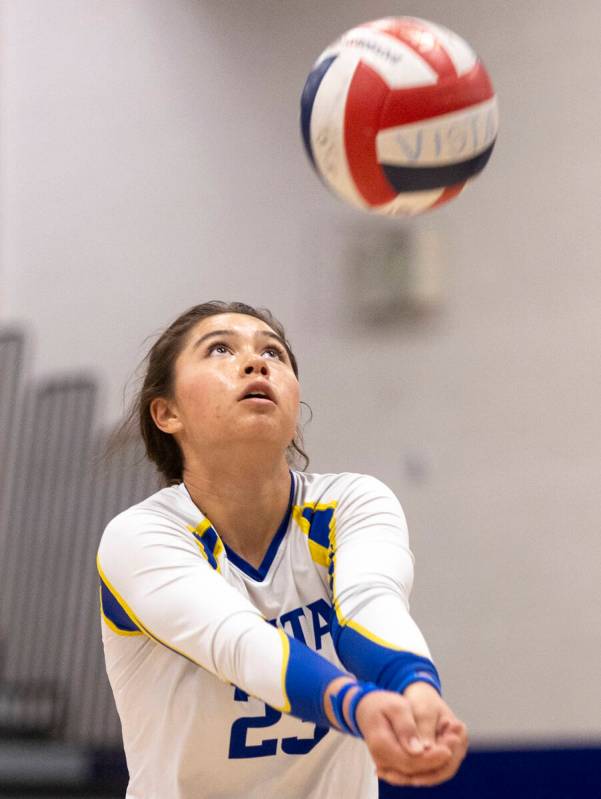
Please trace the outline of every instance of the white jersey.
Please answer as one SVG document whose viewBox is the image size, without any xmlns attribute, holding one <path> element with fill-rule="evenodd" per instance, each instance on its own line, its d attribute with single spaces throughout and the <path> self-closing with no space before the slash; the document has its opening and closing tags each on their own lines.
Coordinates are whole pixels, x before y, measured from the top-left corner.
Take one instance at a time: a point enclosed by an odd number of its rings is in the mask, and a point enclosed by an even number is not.
<svg viewBox="0 0 601 799">
<path fill-rule="evenodd" d="M 407 610 L 414 569 L 403 511 L 391 491 L 375 478 L 354 474 L 322 475 L 292 472 L 290 506 L 258 570 L 229 549 L 193 502 L 184 484 L 166 488 L 115 517 L 105 529 L 97 555 L 101 582 L 102 632 L 107 670 L 120 717 L 129 775 L 128 799 L 376 799 L 378 792 L 373 763 L 363 741 L 294 717 L 293 687 L 285 675 L 292 670 L 290 638 L 296 639 L 343 670 L 332 639 L 330 615 L 374 641 L 429 657 L 427 645 Z"/>
</svg>

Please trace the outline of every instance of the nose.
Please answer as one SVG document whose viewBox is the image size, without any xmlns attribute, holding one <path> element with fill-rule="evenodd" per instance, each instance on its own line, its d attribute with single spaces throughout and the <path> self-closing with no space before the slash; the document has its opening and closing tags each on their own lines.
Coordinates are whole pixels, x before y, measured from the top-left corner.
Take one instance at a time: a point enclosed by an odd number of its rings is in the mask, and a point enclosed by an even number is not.
<svg viewBox="0 0 601 799">
<path fill-rule="evenodd" d="M 257 355 L 253 355 L 247 360 L 243 369 L 244 375 L 249 375 L 255 373 L 265 376 L 269 375 L 269 366 L 265 359 Z"/>
</svg>

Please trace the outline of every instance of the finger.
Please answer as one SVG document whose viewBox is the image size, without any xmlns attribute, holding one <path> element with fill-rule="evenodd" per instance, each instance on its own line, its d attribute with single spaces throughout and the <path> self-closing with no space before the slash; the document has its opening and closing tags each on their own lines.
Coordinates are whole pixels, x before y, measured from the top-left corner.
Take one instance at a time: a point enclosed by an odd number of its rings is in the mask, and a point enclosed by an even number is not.
<svg viewBox="0 0 601 799">
<path fill-rule="evenodd" d="M 444 739 L 444 743 L 450 750 L 452 754 L 452 759 L 457 758 L 461 761 L 465 756 L 467 751 L 468 745 L 466 738 L 461 738 L 457 736 L 449 734 Z"/>
<path fill-rule="evenodd" d="M 408 754 L 413 755 L 421 755 L 424 750 L 423 744 L 420 738 L 417 726 L 410 704 L 406 701 L 402 701 L 392 707 L 387 709 L 386 716 L 396 738 Z"/>
<path fill-rule="evenodd" d="M 425 752 L 422 746 L 420 754 L 411 755 L 400 744 L 389 718 L 382 716 L 382 722 L 376 729 L 372 729 L 366 737 L 370 752 L 378 771 L 390 771 L 408 776 L 416 773 L 427 772 L 440 766 L 449 759 L 450 752 L 446 747 L 442 747 L 445 754 L 443 760 L 434 752 Z"/>
<path fill-rule="evenodd" d="M 467 746 L 467 736 L 461 734 L 458 730 L 457 732 L 450 730 L 442 733 L 437 736 L 437 743 L 441 745 L 445 745 L 453 751 L 457 746 L 462 745 Z"/>
<path fill-rule="evenodd" d="M 398 786 L 410 786 L 411 784 L 412 777 L 401 772 L 391 769 L 382 769 L 377 771 L 377 775 L 378 779 L 383 780 L 391 785 Z"/>
<path fill-rule="evenodd" d="M 401 745 L 392 727 L 387 719 L 383 718 L 380 726 L 369 735 L 369 741 L 366 737 L 372 757 L 378 770 L 384 770 L 389 769 L 412 773 L 414 769 L 411 756 L 405 750 Z"/>
<path fill-rule="evenodd" d="M 457 771 L 447 767 L 446 768 L 422 774 L 414 774 L 410 775 L 398 770 L 390 769 L 382 769 L 377 772 L 378 779 L 381 779 L 390 784 L 395 786 L 416 787 L 429 787 L 438 785 L 452 778 Z"/>
<path fill-rule="evenodd" d="M 433 737 L 426 748 L 419 736 L 419 731 L 409 707 L 402 711 L 399 710 L 389 714 L 389 720 L 396 736 L 410 759 L 405 758 L 393 764 L 409 774 L 431 771 L 440 767 L 449 761 L 451 755 L 451 751 L 444 741 L 438 742 Z"/>
<path fill-rule="evenodd" d="M 416 787 L 431 787 L 442 784 L 455 776 L 460 766 L 461 760 L 453 759 L 447 766 L 432 772 L 421 774 L 411 775 L 409 785 Z"/>
<path fill-rule="evenodd" d="M 412 783 L 417 786 L 426 785 L 437 785 L 452 778 L 457 772 L 465 756 L 467 749 L 467 735 L 461 737 L 449 734 L 449 746 L 451 747 L 452 755 L 448 762 L 444 766 L 429 773 L 422 773 L 411 776 L 418 782 Z"/>
<path fill-rule="evenodd" d="M 412 702 L 411 706 L 417 729 L 418 735 L 423 744 L 424 748 L 428 749 L 432 747 L 436 739 L 437 728 L 439 721 L 439 708 L 431 703 L 425 704 L 418 702 Z"/>
<path fill-rule="evenodd" d="M 423 749 L 421 753 L 412 755 L 401 749 L 401 756 L 394 761 L 388 760 L 382 762 L 383 765 L 396 771 L 400 771 L 409 776 L 414 775 L 431 772 L 439 769 L 450 762 L 452 755 L 451 749 L 444 743 L 435 743 L 428 749 Z"/>
<path fill-rule="evenodd" d="M 463 723 L 456 719 L 450 720 L 446 719 L 443 724 L 439 724 L 437 732 L 437 742 L 445 744 L 454 752 L 457 748 L 462 749 L 464 754 L 467 749 L 468 743 L 467 728 Z"/>
<path fill-rule="evenodd" d="M 445 782 L 455 776 L 461 763 L 462 757 L 454 757 L 445 767 L 428 772 L 416 774 L 407 774 L 401 771 L 390 769 L 382 770 L 378 772 L 378 776 L 393 785 L 399 785 L 417 787 L 429 787 L 438 785 Z"/>
<path fill-rule="evenodd" d="M 439 717 L 436 733 L 438 736 L 446 732 L 452 732 L 459 735 L 467 735 L 467 729 L 464 723 L 459 720 L 451 712 L 442 712 Z"/>
</svg>

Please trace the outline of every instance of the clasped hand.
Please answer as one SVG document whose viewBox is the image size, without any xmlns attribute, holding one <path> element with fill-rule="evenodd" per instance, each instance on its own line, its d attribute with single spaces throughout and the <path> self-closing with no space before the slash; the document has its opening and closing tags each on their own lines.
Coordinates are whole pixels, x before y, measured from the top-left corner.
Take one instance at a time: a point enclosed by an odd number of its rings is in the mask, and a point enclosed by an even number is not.
<svg viewBox="0 0 601 799">
<path fill-rule="evenodd" d="M 426 683 L 418 682 L 409 686 L 402 695 L 386 691 L 375 691 L 365 696 L 360 702 L 357 709 L 357 722 L 373 759 L 378 777 L 393 785 L 402 786 L 432 786 L 443 782 L 454 776 L 467 751 L 467 733 L 465 725 L 458 719 L 433 687 Z"/>
</svg>

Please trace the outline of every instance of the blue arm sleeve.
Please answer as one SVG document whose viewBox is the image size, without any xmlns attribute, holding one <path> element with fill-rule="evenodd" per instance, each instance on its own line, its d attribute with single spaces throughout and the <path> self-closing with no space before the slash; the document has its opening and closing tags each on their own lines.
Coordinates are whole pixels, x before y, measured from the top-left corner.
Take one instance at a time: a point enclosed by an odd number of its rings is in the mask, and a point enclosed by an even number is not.
<svg viewBox="0 0 601 799">
<path fill-rule="evenodd" d="M 438 673 L 431 660 L 416 654 L 391 648 L 377 643 L 348 626 L 340 624 L 334 613 L 331 624 L 333 638 L 337 653 L 345 667 L 360 679 L 373 681 L 381 688 L 402 693 L 411 683 L 421 681 L 429 683 L 441 694 L 441 685 Z"/>
<path fill-rule="evenodd" d="M 292 715 L 326 728 L 332 726 L 324 711 L 323 702 L 325 691 L 330 682 L 339 677 L 348 676 L 329 661 L 298 641 L 289 637 L 289 657 L 285 675 L 285 687 Z"/>
</svg>

